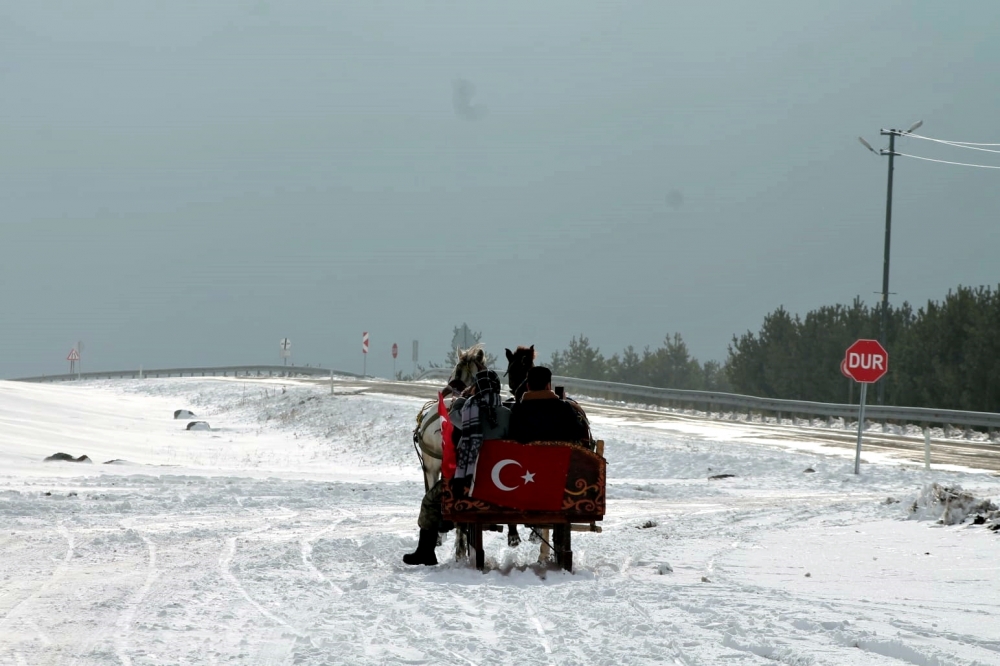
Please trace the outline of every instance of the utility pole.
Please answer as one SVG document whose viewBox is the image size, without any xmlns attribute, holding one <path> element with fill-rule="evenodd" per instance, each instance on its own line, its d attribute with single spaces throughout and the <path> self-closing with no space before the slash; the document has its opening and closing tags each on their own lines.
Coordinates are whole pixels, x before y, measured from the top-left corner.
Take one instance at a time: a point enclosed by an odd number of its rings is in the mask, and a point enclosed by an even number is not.
<svg viewBox="0 0 1000 666">
<path fill-rule="evenodd" d="M 883 348 L 887 348 L 887 333 L 888 311 L 890 252 L 891 226 L 892 194 L 895 150 L 894 145 L 898 130 L 882 130 L 881 135 L 889 135 L 887 196 L 886 211 L 884 249 L 883 277 L 880 332 L 879 340 Z M 877 401 L 879 405 L 884 404 L 884 397 L 885 379 L 883 378 L 878 382 Z"/>
<path fill-rule="evenodd" d="M 889 157 L 888 170 L 883 272 L 880 331 L 879 341 L 884 348 L 888 349 L 887 340 L 889 281 L 892 193 L 895 150 L 895 137 L 911 133 L 923 125 L 922 120 L 913 124 L 905 131 L 894 129 L 880 129 L 881 136 L 889 136 L 889 148 L 877 151 L 863 138 L 859 136 L 859 141 L 870 151 L 877 155 Z M 877 403 L 884 404 L 885 378 L 878 380 Z"/>
</svg>

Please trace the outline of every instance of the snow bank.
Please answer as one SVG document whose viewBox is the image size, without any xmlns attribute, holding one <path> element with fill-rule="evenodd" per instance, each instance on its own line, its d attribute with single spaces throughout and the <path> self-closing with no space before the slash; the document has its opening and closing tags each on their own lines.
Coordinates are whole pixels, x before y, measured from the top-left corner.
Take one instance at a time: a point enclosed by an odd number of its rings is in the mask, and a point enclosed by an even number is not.
<svg viewBox="0 0 1000 666">
<path fill-rule="evenodd" d="M 998 506 L 989 500 L 980 499 L 965 491 L 958 485 L 944 486 L 935 482 L 926 486 L 908 507 L 910 518 L 918 520 L 933 520 L 944 525 L 952 525 L 963 524 L 972 514 L 984 519 L 977 524 L 998 520 Z"/>
</svg>

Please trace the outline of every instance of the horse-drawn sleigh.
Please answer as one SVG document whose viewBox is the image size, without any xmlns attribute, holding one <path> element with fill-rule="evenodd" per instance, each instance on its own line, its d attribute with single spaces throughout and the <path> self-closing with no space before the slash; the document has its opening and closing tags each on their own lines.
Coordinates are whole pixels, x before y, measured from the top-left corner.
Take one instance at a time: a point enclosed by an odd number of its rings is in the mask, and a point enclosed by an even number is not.
<svg viewBox="0 0 1000 666">
<path fill-rule="evenodd" d="M 586 443 L 555 441 L 520 443 L 505 440 L 487 439 L 479 451 L 474 480 L 471 484 L 445 481 L 440 488 L 441 518 L 457 527 L 456 557 L 474 556 L 477 569 L 484 569 L 483 530 L 502 531 L 501 525 L 508 524 L 508 544 L 516 547 L 520 542 L 516 525 L 528 526 L 541 543 L 539 561 L 547 561 L 551 555 L 561 568 L 571 571 L 573 564 L 571 535 L 573 531 L 602 531 L 596 523 L 602 520 L 605 512 L 606 461 L 603 457 L 603 441 Z M 425 406 L 419 417 L 413 439 L 425 474 L 425 490 L 438 483 L 442 465 L 442 418 L 437 410 L 438 400 Z M 484 352 L 477 347 L 461 353 L 449 386 L 469 385 L 476 373 L 485 369 Z M 507 350 L 509 387 L 513 394 L 522 385 L 534 358 L 534 348 L 519 347 L 514 353 Z"/>
<path fill-rule="evenodd" d="M 597 441 L 595 452 L 571 442 L 537 442 L 522 444 L 501 440 L 486 440 L 481 451 L 474 483 L 469 487 L 445 484 L 441 497 L 443 518 L 452 522 L 466 534 L 468 547 L 478 569 L 484 569 L 483 529 L 500 530 L 499 525 L 525 525 L 541 537 L 540 561 L 547 560 L 550 548 L 556 564 L 571 572 L 573 564 L 571 532 L 576 531 L 602 531 L 595 523 L 604 519 L 606 463 L 603 457 L 603 441 Z M 532 465 L 531 460 L 542 466 L 542 471 Z M 525 476 L 517 476 L 523 470 Z M 517 492 L 529 488 L 527 492 Z"/>
</svg>

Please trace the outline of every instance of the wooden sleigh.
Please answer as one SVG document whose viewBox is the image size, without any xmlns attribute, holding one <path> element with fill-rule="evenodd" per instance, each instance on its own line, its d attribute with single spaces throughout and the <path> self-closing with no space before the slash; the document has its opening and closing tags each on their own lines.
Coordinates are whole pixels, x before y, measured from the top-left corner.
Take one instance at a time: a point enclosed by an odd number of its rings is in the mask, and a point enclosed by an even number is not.
<svg viewBox="0 0 1000 666">
<path fill-rule="evenodd" d="M 545 537 L 551 529 L 551 553 L 557 565 L 568 571 L 572 571 L 573 561 L 571 535 L 573 531 L 601 532 L 601 527 L 595 524 L 603 520 L 605 510 L 606 461 L 603 456 L 604 442 L 598 439 L 594 452 L 578 444 L 563 442 L 535 442 L 527 446 L 561 447 L 568 450 L 569 461 L 560 508 L 543 510 L 527 508 L 514 508 L 470 496 L 467 488 L 459 486 L 457 492 L 449 482 L 444 484 L 441 497 L 443 518 L 466 530 L 469 537 L 470 558 L 474 553 L 476 569 L 484 569 L 483 530 L 497 530 L 500 524 L 521 524 L 543 532 L 539 561 L 549 560 L 549 543 Z"/>
</svg>

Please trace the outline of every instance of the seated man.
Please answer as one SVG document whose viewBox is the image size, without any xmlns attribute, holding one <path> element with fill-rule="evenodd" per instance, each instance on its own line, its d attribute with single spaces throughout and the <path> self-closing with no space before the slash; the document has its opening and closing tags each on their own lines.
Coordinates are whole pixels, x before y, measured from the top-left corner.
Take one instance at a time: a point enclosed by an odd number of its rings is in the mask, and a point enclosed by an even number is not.
<svg viewBox="0 0 1000 666">
<path fill-rule="evenodd" d="M 578 442 L 589 446 L 590 435 L 585 416 L 580 408 L 573 403 L 559 398 L 552 390 L 551 382 L 552 374 L 550 369 L 542 366 L 536 366 L 528 370 L 527 381 L 527 389 L 520 401 L 511 408 L 509 438 L 522 443 L 538 441 L 557 441 Z"/>
</svg>

